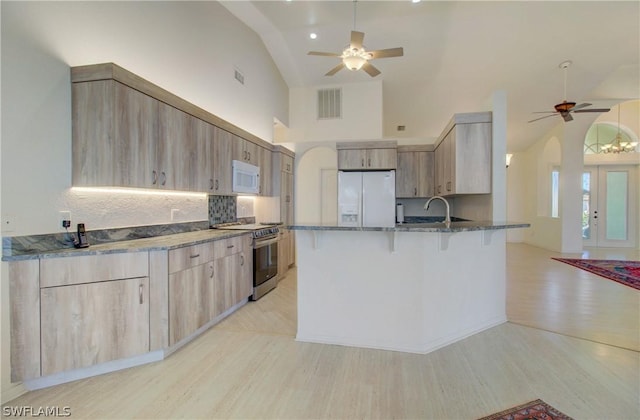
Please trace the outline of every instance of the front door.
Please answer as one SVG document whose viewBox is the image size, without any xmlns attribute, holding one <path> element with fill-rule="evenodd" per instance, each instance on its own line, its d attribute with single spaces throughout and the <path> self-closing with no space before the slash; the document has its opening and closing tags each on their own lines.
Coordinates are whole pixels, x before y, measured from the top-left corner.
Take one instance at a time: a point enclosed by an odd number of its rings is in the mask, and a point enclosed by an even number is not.
<svg viewBox="0 0 640 420">
<path fill-rule="evenodd" d="M 636 247 L 638 219 L 637 200 L 638 187 L 637 183 L 636 166 L 586 166 L 583 175 L 583 225 L 582 233 L 585 246 L 604 247 Z"/>
</svg>

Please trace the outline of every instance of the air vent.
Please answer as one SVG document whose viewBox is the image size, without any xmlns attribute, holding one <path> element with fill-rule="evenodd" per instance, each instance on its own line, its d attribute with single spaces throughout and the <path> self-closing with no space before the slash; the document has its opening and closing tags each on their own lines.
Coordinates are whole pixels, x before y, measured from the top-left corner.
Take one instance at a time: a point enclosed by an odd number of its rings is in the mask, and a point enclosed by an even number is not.
<svg viewBox="0 0 640 420">
<path fill-rule="evenodd" d="M 337 119 L 342 118 L 341 109 L 342 111 L 341 100 L 341 88 L 332 88 L 330 89 L 318 89 L 318 104 L 317 113 L 318 119 Z"/>
<path fill-rule="evenodd" d="M 237 81 L 244 85 L 244 76 L 238 69 L 234 69 L 234 76 Z"/>
</svg>

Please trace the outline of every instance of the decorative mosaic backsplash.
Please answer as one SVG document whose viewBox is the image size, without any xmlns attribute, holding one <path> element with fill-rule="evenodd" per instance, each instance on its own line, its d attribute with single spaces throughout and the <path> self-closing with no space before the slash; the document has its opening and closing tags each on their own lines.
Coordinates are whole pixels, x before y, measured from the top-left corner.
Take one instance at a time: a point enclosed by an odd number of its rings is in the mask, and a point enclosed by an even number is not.
<svg viewBox="0 0 640 420">
<path fill-rule="evenodd" d="M 237 209 L 236 198 L 235 196 L 221 196 L 209 195 L 209 222 L 210 226 L 223 223 L 235 222 Z"/>
</svg>

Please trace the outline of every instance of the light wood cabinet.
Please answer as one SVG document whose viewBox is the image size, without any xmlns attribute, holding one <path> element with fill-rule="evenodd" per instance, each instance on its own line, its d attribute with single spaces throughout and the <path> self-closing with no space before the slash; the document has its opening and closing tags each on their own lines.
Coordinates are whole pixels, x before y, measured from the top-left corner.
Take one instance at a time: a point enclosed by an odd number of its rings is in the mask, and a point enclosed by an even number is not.
<svg viewBox="0 0 640 420">
<path fill-rule="evenodd" d="M 345 143 L 337 143 L 338 163 L 338 170 L 392 170 L 397 168 L 397 142 L 363 142 L 361 143 L 347 142 Z"/>
<path fill-rule="evenodd" d="M 169 344 L 173 345 L 192 334 L 215 317 L 214 312 L 214 277 L 215 273 L 214 260 L 173 273 L 169 275 Z"/>
<path fill-rule="evenodd" d="M 456 114 L 440 137 L 435 153 L 436 165 L 436 194 L 446 196 L 465 194 L 484 194 L 491 193 L 491 150 L 492 134 L 491 113 Z"/>
<path fill-rule="evenodd" d="M 434 196 L 435 173 L 434 162 L 434 151 L 421 150 L 426 147 L 418 146 L 398 147 L 398 163 L 396 173 L 396 197 L 401 198 L 422 198 Z"/>
<path fill-rule="evenodd" d="M 147 353 L 149 349 L 149 277 L 46 288 L 41 289 L 41 340 L 42 376 L 59 372 L 86 367 L 105 362 Z"/>
<path fill-rule="evenodd" d="M 247 298 L 253 293 L 253 257 L 250 236 L 246 236 L 240 237 L 241 241 L 239 247 L 224 241 L 223 244 L 226 244 L 227 254 L 216 259 L 215 263 L 214 292 L 215 297 L 214 310 L 214 316 L 218 316 L 222 314 L 238 303 Z"/>
<path fill-rule="evenodd" d="M 233 160 L 237 160 L 245 162 L 251 164 L 255 166 L 259 166 L 260 162 L 259 150 L 258 149 L 260 146 L 252 142 L 235 135 L 233 135 Z"/>
<path fill-rule="evenodd" d="M 73 83 L 72 88 L 72 107 L 73 185 L 94 186 L 125 186 L 150 188 L 157 184 L 158 176 L 157 154 L 158 122 L 158 101 L 146 95 L 113 80 L 102 80 L 82 83 Z"/>
<path fill-rule="evenodd" d="M 228 195 L 232 193 L 232 135 L 227 131 L 214 126 L 213 152 L 210 158 L 213 162 L 214 184 L 213 194 L 220 195 Z"/>
<path fill-rule="evenodd" d="M 176 249 L 169 252 L 169 345 L 174 345 L 184 339 L 191 336 L 198 330 L 252 294 L 252 247 L 250 234 Z"/>
<path fill-rule="evenodd" d="M 287 229 L 280 229 L 279 235 L 279 239 L 277 248 L 278 254 L 278 273 L 279 281 L 283 279 L 286 275 L 289 269 L 290 240 L 291 232 Z"/>
<path fill-rule="evenodd" d="M 272 163 L 273 171 L 272 194 L 279 197 L 280 201 L 280 221 L 286 225 L 294 224 L 294 153 L 285 148 L 280 147 L 272 153 L 273 158 Z"/>
<path fill-rule="evenodd" d="M 272 154 L 271 150 L 262 147 L 258 147 L 259 152 L 259 156 L 260 178 L 260 189 L 259 194 L 263 196 L 270 196 L 272 193 Z"/>
</svg>

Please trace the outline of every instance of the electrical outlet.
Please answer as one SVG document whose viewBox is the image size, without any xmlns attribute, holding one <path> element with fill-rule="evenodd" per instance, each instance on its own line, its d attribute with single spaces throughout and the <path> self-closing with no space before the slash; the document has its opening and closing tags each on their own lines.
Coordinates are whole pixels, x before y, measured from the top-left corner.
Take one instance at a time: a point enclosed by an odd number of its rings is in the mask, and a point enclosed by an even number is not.
<svg viewBox="0 0 640 420">
<path fill-rule="evenodd" d="M 63 228 L 66 228 L 70 227 L 71 223 L 71 212 L 69 211 L 59 211 L 59 226 Z"/>
</svg>

